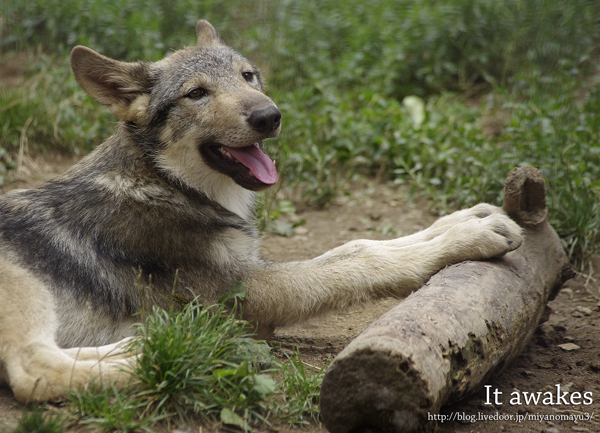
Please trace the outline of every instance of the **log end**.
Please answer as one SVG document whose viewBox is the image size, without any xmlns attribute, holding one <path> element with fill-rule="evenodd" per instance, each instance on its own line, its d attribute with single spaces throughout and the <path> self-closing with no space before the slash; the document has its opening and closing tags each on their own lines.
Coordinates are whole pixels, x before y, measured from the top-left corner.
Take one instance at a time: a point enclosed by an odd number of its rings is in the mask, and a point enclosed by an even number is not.
<svg viewBox="0 0 600 433">
<path fill-rule="evenodd" d="M 421 378 L 420 373 L 410 360 L 396 353 L 392 355 L 387 351 L 365 349 L 353 353 L 349 356 L 337 359 L 327 372 L 322 383 L 320 404 L 322 421 L 331 433 L 366 432 L 414 432 L 427 431 L 427 414 L 434 403 L 428 396 L 428 388 L 426 382 Z"/>
<path fill-rule="evenodd" d="M 513 220 L 526 229 L 533 229 L 540 233 L 544 233 L 537 242 L 533 240 L 533 230 L 527 232 L 527 242 L 530 253 L 537 256 L 552 247 L 556 252 L 557 260 L 563 264 L 559 277 L 550 294 L 549 300 L 553 300 L 559 291 L 563 283 L 575 276 L 575 272 L 568 263 L 561 244 L 554 231 L 547 221 L 548 211 L 546 201 L 546 195 L 545 182 L 540 172 L 535 167 L 527 166 L 513 169 L 509 174 L 505 182 L 504 191 L 503 209 Z M 553 243 L 548 243 L 548 237 L 555 239 Z"/>
<path fill-rule="evenodd" d="M 513 220 L 523 227 L 530 227 L 539 225 L 547 220 L 547 212 L 545 182 L 540 172 L 535 168 L 530 166 L 514 168 L 509 174 L 504 185 L 504 195 L 503 208 Z"/>
</svg>

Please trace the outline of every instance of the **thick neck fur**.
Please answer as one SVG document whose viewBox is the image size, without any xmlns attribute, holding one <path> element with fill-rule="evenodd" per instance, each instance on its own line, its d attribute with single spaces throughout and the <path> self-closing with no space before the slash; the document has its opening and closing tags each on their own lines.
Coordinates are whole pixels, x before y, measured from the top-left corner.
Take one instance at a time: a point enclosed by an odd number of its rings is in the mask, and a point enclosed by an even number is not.
<svg viewBox="0 0 600 433">
<path fill-rule="evenodd" d="M 186 244 L 196 242 L 191 248 L 196 248 L 205 241 L 206 237 L 228 228 L 241 230 L 256 239 L 256 230 L 253 223 L 251 208 L 245 210 L 245 215 L 241 215 L 227 206 L 235 207 L 236 203 L 222 203 L 205 193 L 176 178 L 172 174 L 158 169 L 155 162 L 155 154 L 161 152 L 160 148 L 150 148 L 150 142 L 140 146 L 139 135 L 133 136 L 126 125 L 120 124 L 116 133 L 78 164 L 56 180 L 61 190 L 74 190 L 75 202 L 86 200 L 95 201 L 81 211 L 75 209 L 85 221 L 81 221 L 82 226 L 92 229 L 96 226 L 102 231 L 109 227 L 116 243 L 141 256 L 150 257 L 163 257 L 160 261 L 171 262 L 167 267 L 178 266 L 192 257 Z"/>
<path fill-rule="evenodd" d="M 166 157 L 168 145 L 163 143 L 151 133 L 138 128 L 133 124 L 120 123 L 114 135 L 99 147 L 81 163 L 71 169 L 70 172 L 95 173 L 97 182 L 104 183 L 106 188 L 119 195 L 141 196 L 151 194 L 152 186 L 160 184 L 179 190 L 187 195 L 197 195 L 209 200 L 249 222 L 253 220 L 255 197 L 254 193 L 239 186 L 230 178 L 202 164 L 201 168 L 188 167 L 192 163 L 199 163 L 198 159 L 181 156 L 175 164 Z"/>
<path fill-rule="evenodd" d="M 159 132 L 144 130 L 132 124 L 124 124 L 114 136 L 120 141 L 127 142 L 134 146 L 143 149 L 143 154 L 147 157 L 153 171 L 167 180 L 171 183 L 179 186 L 183 189 L 191 189 L 213 201 L 233 213 L 248 221 L 253 219 L 253 215 L 255 200 L 255 193 L 245 189 L 237 184 L 229 177 L 210 168 L 203 160 L 197 148 L 197 144 L 192 142 L 188 143 L 186 139 L 172 140 L 165 142 L 163 138 L 159 138 Z M 171 136 L 168 133 L 162 135 Z"/>
</svg>

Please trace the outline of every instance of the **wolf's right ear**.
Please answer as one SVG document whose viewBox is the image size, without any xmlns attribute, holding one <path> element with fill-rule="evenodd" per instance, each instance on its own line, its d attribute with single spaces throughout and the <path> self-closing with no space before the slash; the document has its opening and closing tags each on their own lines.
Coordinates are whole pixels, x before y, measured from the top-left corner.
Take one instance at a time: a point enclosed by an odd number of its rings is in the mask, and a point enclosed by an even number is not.
<svg viewBox="0 0 600 433">
<path fill-rule="evenodd" d="M 196 25 L 197 47 L 206 46 L 210 46 L 223 45 L 223 42 L 215 28 L 206 20 L 199 20 Z"/>
<path fill-rule="evenodd" d="M 135 104 L 131 104 L 141 96 L 145 96 L 144 100 L 148 99 L 147 95 L 151 88 L 151 81 L 149 77 L 148 64 L 141 62 L 132 63 L 117 61 L 102 55 L 85 46 L 76 46 L 71 52 L 71 65 L 76 79 L 85 92 L 99 103 L 108 106 L 115 115 L 121 120 L 134 120 L 141 107 L 132 107 L 132 105 L 140 105 L 138 100 Z"/>
</svg>

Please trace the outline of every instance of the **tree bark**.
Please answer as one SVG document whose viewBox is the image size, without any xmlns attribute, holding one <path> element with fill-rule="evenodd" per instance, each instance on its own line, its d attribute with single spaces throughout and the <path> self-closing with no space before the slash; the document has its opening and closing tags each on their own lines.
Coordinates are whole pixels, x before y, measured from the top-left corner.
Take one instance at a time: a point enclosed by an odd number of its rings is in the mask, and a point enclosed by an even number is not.
<svg viewBox="0 0 600 433">
<path fill-rule="evenodd" d="M 548 222 L 544 182 L 539 172 L 530 166 L 511 171 L 505 184 L 503 209 L 525 229 L 525 241 L 518 249 L 502 257 L 485 261 L 463 262 L 446 268 L 433 276 L 425 286 L 412 294 L 376 321 L 337 356 L 326 373 L 321 390 L 321 416 L 326 427 L 333 433 L 361 431 L 409 432 L 428 431 L 436 424 L 428 419 L 428 414 L 437 414 L 442 406 L 462 399 L 480 388 L 495 374 L 499 373 L 522 351 L 545 314 L 548 301 L 555 297 L 564 282 L 574 276 L 558 237 Z"/>
</svg>

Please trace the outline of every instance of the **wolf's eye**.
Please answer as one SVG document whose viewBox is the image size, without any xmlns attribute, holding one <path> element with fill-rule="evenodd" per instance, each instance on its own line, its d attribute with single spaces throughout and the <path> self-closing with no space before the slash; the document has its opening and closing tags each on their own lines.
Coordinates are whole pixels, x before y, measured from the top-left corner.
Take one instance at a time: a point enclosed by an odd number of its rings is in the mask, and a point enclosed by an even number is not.
<svg viewBox="0 0 600 433">
<path fill-rule="evenodd" d="M 251 82 L 253 79 L 255 74 L 253 72 L 245 71 L 247 72 L 242 72 L 242 75 L 244 79 L 248 82 Z"/>
<path fill-rule="evenodd" d="M 187 97 L 194 99 L 198 99 L 203 97 L 207 95 L 208 93 L 205 89 L 201 88 L 194 88 L 187 93 Z"/>
</svg>

